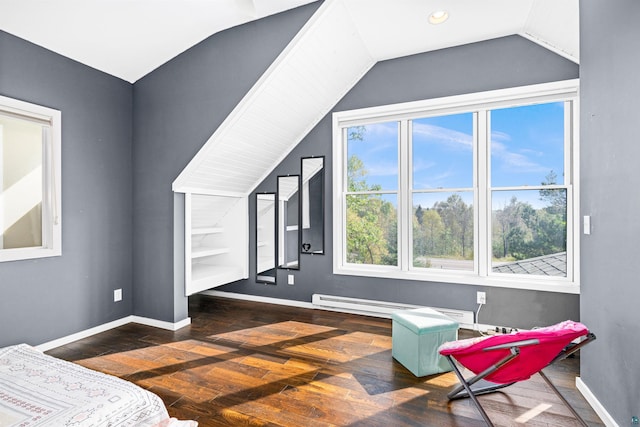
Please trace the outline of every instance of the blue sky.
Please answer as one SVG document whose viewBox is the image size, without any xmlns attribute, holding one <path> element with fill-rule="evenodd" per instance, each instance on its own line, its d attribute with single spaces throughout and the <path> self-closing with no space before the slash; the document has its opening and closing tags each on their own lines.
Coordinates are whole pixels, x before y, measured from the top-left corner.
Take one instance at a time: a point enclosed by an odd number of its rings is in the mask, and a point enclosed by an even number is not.
<svg viewBox="0 0 640 427">
<path fill-rule="evenodd" d="M 563 147 L 564 135 L 564 106 L 562 102 L 552 103 L 493 110 L 491 114 L 491 187 L 531 185 L 539 185 L 552 170 L 556 173 L 560 182 L 564 172 Z M 448 188 L 470 188 L 473 184 L 473 116 L 470 112 L 453 115 L 418 119 L 413 121 L 413 180 L 415 189 Z M 398 185 L 398 122 L 367 125 L 363 141 L 349 142 L 348 156 L 355 154 L 363 161 L 368 172 L 368 182 L 379 184 L 386 190 L 396 190 Z M 532 197 L 537 200 L 537 191 L 531 191 Z"/>
</svg>

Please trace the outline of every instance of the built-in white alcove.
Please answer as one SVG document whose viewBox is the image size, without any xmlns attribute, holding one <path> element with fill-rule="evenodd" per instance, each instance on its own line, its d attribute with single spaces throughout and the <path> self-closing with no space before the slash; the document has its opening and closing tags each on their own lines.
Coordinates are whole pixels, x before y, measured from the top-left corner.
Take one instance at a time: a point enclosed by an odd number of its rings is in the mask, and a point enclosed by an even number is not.
<svg viewBox="0 0 640 427">
<path fill-rule="evenodd" d="M 239 280 L 248 278 L 248 209 L 246 197 L 208 194 L 185 193 L 185 294 L 189 295 Z"/>
</svg>

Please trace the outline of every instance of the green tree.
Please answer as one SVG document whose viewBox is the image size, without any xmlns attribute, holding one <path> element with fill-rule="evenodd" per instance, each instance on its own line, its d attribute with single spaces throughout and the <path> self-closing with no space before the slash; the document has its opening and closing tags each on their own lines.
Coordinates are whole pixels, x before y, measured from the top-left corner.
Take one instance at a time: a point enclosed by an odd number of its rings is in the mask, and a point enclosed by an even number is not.
<svg viewBox="0 0 640 427">
<path fill-rule="evenodd" d="M 353 263 L 362 263 L 380 265 L 397 265 L 397 215 L 395 207 L 389 202 L 384 200 L 381 194 L 352 194 L 347 196 L 347 227 L 346 231 L 347 247 L 347 261 Z M 347 160 L 347 191 L 352 192 L 362 192 L 379 191 L 382 187 L 378 184 L 372 184 L 367 181 L 368 173 L 362 160 L 353 154 Z M 366 129 L 363 125 L 349 128 L 348 135 L 349 141 L 363 141 Z"/>
<path fill-rule="evenodd" d="M 448 197 L 446 201 L 434 203 L 434 208 L 439 214 L 444 225 L 444 235 L 442 240 L 445 245 L 443 249 L 443 254 L 456 256 L 460 256 L 465 259 L 472 255 L 473 237 L 473 207 L 466 204 L 459 194 L 454 194 Z"/>
<path fill-rule="evenodd" d="M 440 243 L 444 234 L 444 228 L 442 220 L 437 211 L 433 209 L 423 209 L 419 206 L 416 210 L 413 222 L 413 244 L 414 250 L 413 254 L 414 258 L 413 265 L 420 267 L 430 267 L 431 263 L 428 257 L 441 256 L 441 247 Z"/>
<path fill-rule="evenodd" d="M 353 263 L 382 264 L 388 259 L 389 253 L 388 243 L 386 239 L 385 232 L 383 225 L 379 220 L 383 217 L 379 214 L 382 210 L 382 206 L 385 202 L 379 197 L 371 195 L 348 195 L 347 200 L 347 261 Z"/>
<path fill-rule="evenodd" d="M 528 227 L 523 218 L 527 218 L 530 222 L 534 221 L 535 211 L 529 203 L 517 201 L 517 197 L 513 196 L 508 204 L 494 213 L 494 243 L 497 239 L 501 244 L 493 247 L 494 251 L 494 256 L 505 258 L 513 255 L 514 248 L 511 246 L 516 245 L 519 252 L 523 250 L 525 243 L 531 239 Z"/>
<path fill-rule="evenodd" d="M 415 211 L 415 216 L 417 220 L 419 225 L 422 225 L 423 223 L 424 210 L 422 209 L 421 205 L 418 205 L 417 209 Z"/>
<path fill-rule="evenodd" d="M 540 200 L 548 203 L 548 205 L 545 209 L 551 214 L 561 216 L 564 221 L 566 222 L 567 195 L 565 189 L 541 189 L 539 192 Z M 552 170 L 545 176 L 545 180 L 540 184 L 544 185 L 557 185 L 557 174 Z"/>
</svg>

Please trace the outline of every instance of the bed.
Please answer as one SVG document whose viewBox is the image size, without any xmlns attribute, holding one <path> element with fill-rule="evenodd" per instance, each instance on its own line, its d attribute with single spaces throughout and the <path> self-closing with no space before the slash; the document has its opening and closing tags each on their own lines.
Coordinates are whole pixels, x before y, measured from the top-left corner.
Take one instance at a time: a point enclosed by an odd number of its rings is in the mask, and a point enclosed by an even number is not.
<svg viewBox="0 0 640 427">
<path fill-rule="evenodd" d="M 181 421 L 169 417 L 166 407 L 158 396 L 132 383 L 119 378 L 92 370 L 45 354 L 26 344 L 20 344 L 0 349 L 0 427 L 69 426 L 85 427 L 94 426 L 166 427 L 170 426 L 191 427 L 197 426 L 196 421 Z"/>
</svg>

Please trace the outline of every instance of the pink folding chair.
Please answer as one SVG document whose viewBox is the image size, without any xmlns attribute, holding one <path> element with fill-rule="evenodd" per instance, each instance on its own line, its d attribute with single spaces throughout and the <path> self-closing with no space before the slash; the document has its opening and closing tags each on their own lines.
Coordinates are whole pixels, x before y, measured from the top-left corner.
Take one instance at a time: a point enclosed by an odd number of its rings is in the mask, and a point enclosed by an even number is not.
<svg viewBox="0 0 640 427">
<path fill-rule="evenodd" d="M 546 367 L 573 354 L 582 347 L 596 338 L 583 324 L 568 320 L 552 326 L 508 334 L 459 340 L 445 343 L 439 347 L 439 353 L 447 358 L 461 383 L 448 394 L 449 400 L 470 397 L 489 426 L 494 426 L 475 396 L 495 391 L 521 381 L 529 379 L 533 374 L 538 373 L 581 423 L 586 426 L 581 418 L 541 370 Z M 455 361 L 476 375 L 465 380 Z"/>
</svg>

